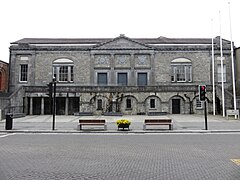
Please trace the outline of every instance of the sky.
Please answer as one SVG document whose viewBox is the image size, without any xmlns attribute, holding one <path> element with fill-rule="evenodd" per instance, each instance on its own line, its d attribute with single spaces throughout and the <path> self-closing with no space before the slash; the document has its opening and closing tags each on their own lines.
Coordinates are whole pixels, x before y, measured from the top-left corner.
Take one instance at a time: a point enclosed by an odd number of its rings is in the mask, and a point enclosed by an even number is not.
<svg viewBox="0 0 240 180">
<path fill-rule="evenodd" d="M 210 38 L 222 35 L 222 38 L 231 40 L 231 35 L 236 47 L 240 47 L 240 0 L 1 0 L 0 3 L 0 60 L 9 62 L 9 51 L 10 43 L 25 38 L 114 38 L 122 34 L 130 38 L 156 38 L 162 36 L 169 38 Z"/>
</svg>

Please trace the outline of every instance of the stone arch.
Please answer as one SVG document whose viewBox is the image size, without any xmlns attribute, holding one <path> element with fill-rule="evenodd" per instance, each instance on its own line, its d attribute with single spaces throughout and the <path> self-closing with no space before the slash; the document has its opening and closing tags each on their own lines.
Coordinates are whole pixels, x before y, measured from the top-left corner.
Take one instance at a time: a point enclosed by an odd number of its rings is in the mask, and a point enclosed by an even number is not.
<svg viewBox="0 0 240 180">
<path fill-rule="evenodd" d="M 184 57 L 178 57 L 180 58 L 176 58 L 171 61 L 171 63 L 191 63 L 193 62 L 189 59 Z"/>
<path fill-rule="evenodd" d="M 71 63 L 69 64 L 74 63 L 72 59 L 68 58 L 58 58 L 54 60 L 53 63 L 54 64 L 68 64 Z"/>
<path fill-rule="evenodd" d="M 161 101 L 160 97 L 159 97 L 155 95 L 151 95 L 149 96 L 144 100 L 145 110 L 146 113 L 151 112 L 158 112 L 162 111 L 161 102 Z M 155 103 L 153 104 L 151 106 L 151 103 Z M 152 106 L 153 105 L 155 106 Z"/>
<path fill-rule="evenodd" d="M 135 96 L 131 95 L 124 95 L 123 97 L 122 95 L 122 100 L 120 106 L 120 111 L 124 114 L 130 115 L 137 114 L 138 112 L 138 100 Z"/>
<path fill-rule="evenodd" d="M 109 102 L 109 98 L 105 95 L 99 94 L 94 95 L 92 98 L 91 98 L 89 102 L 90 102 L 90 104 L 92 111 L 99 115 L 100 115 L 107 111 L 107 107 Z"/>
<path fill-rule="evenodd" d="M 179 95 L 176 95 L 172 96 L 169 100 L 169 113 L 172 114 L 184 114 L 186 110 L 185 107 L 186 109 L 185 105 L 185 101 L 184 97 L 183 97 Z"/>
<path fill-rule="evenodd" d="M 183 57 L 178 57 L 180 58 L 176 58 L 171 61 L 171 81 L 174 82 L 192 82 L 192 61 L 188 59 Z"/>
<path fill-rule="evenodd" d="M 52 62 L 53 72 L 53 77 L 55 77 L 57 82 L 73 82 L 74 80 L 74 74 L 73 69 L 74 65 L 74 61 L 68 58 L 57 58 Z"/>
</svg>

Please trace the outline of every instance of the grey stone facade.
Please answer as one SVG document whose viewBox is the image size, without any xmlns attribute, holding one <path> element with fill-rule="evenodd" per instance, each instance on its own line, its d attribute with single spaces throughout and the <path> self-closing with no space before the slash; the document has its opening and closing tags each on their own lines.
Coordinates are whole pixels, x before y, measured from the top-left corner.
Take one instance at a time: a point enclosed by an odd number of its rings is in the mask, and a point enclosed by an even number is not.
<svg viewBox="0 0 240 180">
<path fill-rule="evenodd" d="M 109 112 L 119 112 L 123 114 L 142 114 L 152 112 L 177 113 L 203 113 L 203 109 L 197 100 L 198 96 L 198 84 L 207 84 L 207 96 L 208 112 L 212 114 L 212 52 L 211 39 L 171 39 L 163 37 L 152 39 L 144 38 L 132 39 L 120 34 L 118 38 L 109 39 L 24 39 L 11 43 L 10 52 L 10 81 L 9 88 L 12 93 L 16 95 L 16 100 L 13 105 L 24 106 L 24 112 L 28 114 L 46 114 L 50 113 L 49 99 L 47 93 L 47 84 L 52 81 L 52 77 L 55 76 L 57 80 L 57 114 L 73 114 L 77 112 L 90 112 L 96 114 L 101 114 Z M 231 107 L 231 90 L 232 84 L 231 79 L 231 65 L 230 42 L 223 39 L 223 50 L 226 81 L 225 80 L 226 107 Z M 218 112 L 221 113 L 221 83 L 217 83 L 220 52 L 219 38 L 214 38 L 215 60 L 215 70 L 216 94 L 218 101 Z"/>
</svg>

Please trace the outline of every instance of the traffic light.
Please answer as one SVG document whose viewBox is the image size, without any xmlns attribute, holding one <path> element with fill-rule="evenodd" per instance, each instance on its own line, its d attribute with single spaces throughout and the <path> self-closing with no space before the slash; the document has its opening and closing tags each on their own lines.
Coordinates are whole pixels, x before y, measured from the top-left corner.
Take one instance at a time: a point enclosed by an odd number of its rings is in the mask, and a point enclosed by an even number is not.
<svg viewBox="0 0 240 180">
<path fill-rule="evenodd" d="M 205 101 L 206 87 L 206 85 L 199 85 L 199 100 L 201 101 Z"/>
<path fill-rule="evenodd" d="M 47 92 L 48 90 L 47 94 L 51 100 L 52 98 L 53 88 L 53 84 L 51 81 L 48 85 L 47 83 Z"/>
</svg>

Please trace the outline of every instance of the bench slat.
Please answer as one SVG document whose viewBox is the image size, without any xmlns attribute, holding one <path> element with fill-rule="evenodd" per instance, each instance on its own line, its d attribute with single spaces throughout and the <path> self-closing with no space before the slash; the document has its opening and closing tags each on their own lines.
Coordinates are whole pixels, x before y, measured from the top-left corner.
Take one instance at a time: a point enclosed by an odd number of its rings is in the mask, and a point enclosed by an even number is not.
<svg viewBox="0 0 240 180">
<path fill-rule="evenodd" d="M 79 122 L 80 130 L 82 130 L 82 125 L 97 126 L 99 125 L 104 126 L 104 130 L 106 130 L 107 126 L 106 125 L 106 121 L 102 119 L 80 119 Z"/>
<path fill-rule="evenodd" d="M 170 131 L 173 127 L 172 119 L 168 118 L 166 119 L 145 119 L 144 126 L 143 124 L 143 129 L 146 130 L 146 125 L 169 125 L 169 129 Z"/>
</svg>

